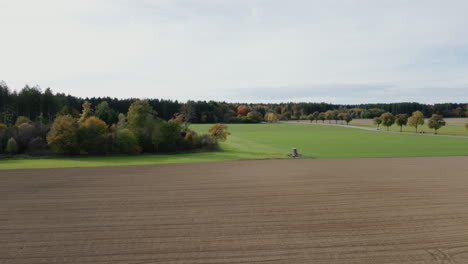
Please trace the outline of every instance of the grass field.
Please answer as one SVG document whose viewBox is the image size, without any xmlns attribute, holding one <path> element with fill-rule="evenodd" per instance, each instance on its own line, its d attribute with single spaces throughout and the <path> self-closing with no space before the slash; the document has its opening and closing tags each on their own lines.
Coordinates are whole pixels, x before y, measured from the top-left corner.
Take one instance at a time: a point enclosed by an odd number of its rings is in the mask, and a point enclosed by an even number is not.
<svg viewBox="0 0 468 264">
<path fill-rule="evenodd" d="M 464 125 L 468 122 L 468 118 L 446 118 L 447 125 L 438 130 L 438 134 L 443 135 L 441 134 L 450 135 L 459 135 L 468 136 L 468 129 L 466 129 Z M 366 127 L 376 128 L 376 124 L 375 126 L 370 119 L 356 119 L 351 122 L 350 125 Z M 434 133 L 434 130 L 429 128 L 427 125 L 428 120 L 425 120 L 425 125 L 418 127 L 418 131 L 424 131 L 427 133 Z M 410 132 L 415 133 L 415 127 L 403 126 L 403 132 Z M 400 131 L 400 126 L 394 125 L 389 128 L 391 132 L 392 131 Z M 386 127 L 381 127 L 382 130 L 386 130 Z"/>
<path fill-rule="evenodd" d="M 228 140 L 221 145 L 224 151 L 182 154 L 156 155 L 124 156 L 82 157 L 45 158 L 41 159 L 10 159 L 0 161 L 0 169 L 39 168 L 68 167 L 82 167 L 149 164 L 206 162 L 213 161 L 256 159 L 286 158 L 292 147 L 296 147 L 305 158 L 340 158 L 363 157 L 400 157 L 468 155 L 468 138 L 455 138 L 440 136 L 435 137 L 431 136 L 388 133 L 380 133 L 344 127 L 324 126 L 296 123 L 277 123 L 275 124 L 237 124 L 229 125 L 230 136 Z M 211 125 L 192 125 L 193 129 L 200 132 L 206 132 Z"/>
</svg>

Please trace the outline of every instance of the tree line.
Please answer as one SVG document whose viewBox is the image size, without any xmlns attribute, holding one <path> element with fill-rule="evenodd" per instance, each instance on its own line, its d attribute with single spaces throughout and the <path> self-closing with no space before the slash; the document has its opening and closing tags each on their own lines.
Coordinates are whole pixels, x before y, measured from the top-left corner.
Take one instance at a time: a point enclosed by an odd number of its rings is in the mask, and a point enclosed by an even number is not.
<svg viewBox="0 0 468 264">
<path fill-rule="evenodd" d="M 386 127 L 388 131 L 391 126 L 395 124 L 400 127 L 400 132 L 402 132 L 404 126 L 409 126 L 415 128 L 416 133 L 418 133 L 418 127 L 419 127 L 425 124 L 425 118 L 424 114 L 420 111 L 414 111 L 410 117 L 406 114 L 400 114 L 394 115 L 388 112 L 383 114 L 379 117 L 375 117 L 372 122 L 377 125 L 377 129 L 379 129 L 381 125 Z M 428 121 L 428 127 L 434 130 L 435 135 L 439 129 L 446 125 L 446 123 L 442 115 L 433 114 Z M 468 122 L 464 125 L 468 130 Z"/>
<path fill-rule="evenodd" d="M 158 114 L 150 104 L 148 100 L 135 100 L 129 107 L 127 114 L 120 113 L 116 114 L 106 101 L 101 102 L 94 109 L 89 101 L 84 101 L 81 112 L 76 115 L 65 112 L 58 112 L 55 117 L 49 123 L 45 118 L 40 118 L 34 121 L 25 116 L 18 116 L 12 126 L 0 122 L 0 153 L 4 152 L 9 155 L 19 154 L 40 155 L 52 154 L 69 155 L 139 154 L 143 152 L 150 153 L 191 151 L 203 149 L 208 150 L 218 149 L 218 142 L 226 140 L 229 133 L 225 124 L 216 124 L 211 127 L 208 134 L 200 134 L 190 129 L 190 125 L 181 113 L 167 121 L 158 117 Z"/>
<path fill-rule="evenodd" d="M 251 104 L 232 103 L 211 101 L 193 101 L 183 102 L 160 99 L 147 99 L 148 103 L 158 114 L 158 118 L 168 121 L 178 114 L 183 114 L 190 123 L 257 123 L 263 121 L 288 120 L 308 120 L 311 114 L 317 113 L 325 113 L 330 110 L 349 113 L 351 118 L 364 118 L 371 119 L 375 117 L 379 117 L 384 113 L 388 112 L 394 115 L 401 114 L 411 115 L 414 111 L 420 111 L 427 118 L 435 114 L 447 117 L 468 117 L 468 104 L 447 103 L 441 104 L 423 104 L 411 102 L 380 104 L 361 104 L 349 105 L 322 103 L 285 103 Z M 83 105 L 86 100 L 99 112 L 98 106 L 105 102 L 111 110 L 103 120 L 108 124 L 118 123 L 118 113 L 127 114 L 130 105 L 138 99 L 133 98 L 121 99 L 106 97 L 81 98 L 61 93 L 55 93 L 49 88 L 43 90 L 37 86 L 26 86 L 18 92 L 10 89 L 5 82 L 0 82 L 0 122 L 9 125 L 14 124 L 18 116 L 24 116 L 33 121 L 40 121 L 44 123 L 49 123 L 53 121 L 57 114 L 63 115 L 68 114 L 76 118 L 83 110 Z"/>
</svg>

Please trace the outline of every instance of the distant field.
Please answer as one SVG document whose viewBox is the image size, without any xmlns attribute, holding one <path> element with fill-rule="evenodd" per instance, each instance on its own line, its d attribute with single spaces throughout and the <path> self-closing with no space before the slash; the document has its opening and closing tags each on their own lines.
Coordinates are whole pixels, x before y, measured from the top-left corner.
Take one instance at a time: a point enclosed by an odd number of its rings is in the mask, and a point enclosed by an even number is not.
<svg viewBox="0 0 468 264">
<path fill-rule="evenodd" d="M 380 133 L 345 127 L 311 125 L 302 123 L 276 123 L 274 124 L 235 124 L 229 125 L 230 136 L 228 140 L 221 145 L 224 151 L 182 154 L 154 155 L 126 156 L 125 155 L 96 157 L 69 157 L 34 159 L 13 159 L 0 161 L 0 169 L 37 168 L 70 167 L 87 167 L 121 165 L 205 162 L 214 161 L 285 158 L 294 146 L 304 158 L 394 157 L 435 156 L 468 155 L 468 138 L 455 138 L 440 136 L 435 137 L 431 136 L 388 133 Z M 193 129 L 200 132 L 206 132 L 211 125 L 192 125 Z"/>
<path fill-rule="evenodd" d="M 463 135 L 468 136 L 468 129 L 466 129 L 464 125 L 468 122 L 468 118 L 445 118 L 447 125 L 438 130 L 438 134 L 455 135 Z M 350 124 L 350 125 L 366 127 L 371 127 L 375 128 L 376 126 L 371 119 L 354 119 Z M 427 125 L 427 119 L 422 127 L 418 127 L 418 131 L 424 131 L 427 133 L 434 133 L 434 130 L 429 128 Z M 415 132 L 415 127 L 403 126 L 403 132 Z M 390 127 L 390 131 L 400 131 L 400 127 L 395 125 Z M 384 126 L 383 129 L 387 129 Z"/>
</svg>

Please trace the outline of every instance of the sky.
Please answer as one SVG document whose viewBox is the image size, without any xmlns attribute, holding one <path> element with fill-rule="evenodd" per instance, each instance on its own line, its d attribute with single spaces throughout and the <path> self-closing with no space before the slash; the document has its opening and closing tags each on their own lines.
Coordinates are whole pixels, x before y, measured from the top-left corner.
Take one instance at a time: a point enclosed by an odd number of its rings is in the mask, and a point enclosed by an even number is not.
<svg viewBox="0 0 468 264">
<path fill-rule="evenodd" d="M 0 0 L 0 79 L 6 82 L 11 89 L 18 90 L 27 85 L 37 85 L 44 89 L 49 87 L 54 91 L 82 97 L 107 96 L 122 98 L 159 98 L 185 100 L 215 100 L 233 102 L 283 102 L 288 101 L 342 103 L 346 104 L 404 102 L 438 103 L 445 102 L 468 102 L 468 4 L 467 0 L 271 0 L 78 0 Z"/>
</svg>

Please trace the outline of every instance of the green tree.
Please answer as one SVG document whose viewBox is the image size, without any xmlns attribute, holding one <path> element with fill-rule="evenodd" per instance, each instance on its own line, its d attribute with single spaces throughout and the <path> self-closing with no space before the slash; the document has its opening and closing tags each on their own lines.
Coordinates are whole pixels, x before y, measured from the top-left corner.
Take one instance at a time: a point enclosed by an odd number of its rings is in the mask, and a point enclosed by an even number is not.
<svg viewBox="0 0 468 264">
<path fill-rule="evenodd" d="M 152 134 L 155 128 L 156 123 L 155 118 L 156 113 L 150 104 L 148 100 L 137 100 L 130 105 L 127 116 L 127 128 L 131 130 L 135 135 L 140 146 L 147 151 L 151 151 L 154 146 L 152 138 Z"/>
<path fill-rule="evenodd" d="M 18 148 L 22 153 L 27 147 L 29 142 L 37 136 L 40 131 L 34 125 L 27 123 L 23 123 L 17 127 L 17 133 L 18 131 L 17 138 Z"/>
<path fill-rule="evenodd" d="M 117 127 L 118 129 L 122 129 L 126 127 L 127 125 L 127 120 L 125 114 L 121 113 L 119 113 L 118 118 Z"/>
<path fill-rule="evenodd" d="M 78 146 L 77 135 L 78 125 L 77 120 L 70 115 L 60 115 L 56 117 L 53 123 L 50 131 L 47 136 L 47 142 L 50 148 L 54 151 L 58 153 L 65 154 L 74 154 L 78 153 Z"/>
<path fill-rule="evenodd" d="M 437 134 L 437 130 L 446 125 L 446 123 L 444 120 L 442 115 L 433 114 L 431 118 L 429 119 L 428 123 L 428 127 L 435 130 L 435 134 Z"/>
<path fill-rule="evenodd" d="M 123 128 L 125 129 L 121 129 L 117 130 L 115 138 L 115 142 L 116 148 L 119 153 L 132 154 L 136 153 L 138 144 L 137 140 L 134 134 L 128 129 Z"/>
<path fill-rule="evenodd" d="M 83 109 L 79 119 L 78 122 L 80 122 L 80 123 L 84 121 L 93 114 L 92 113 L 91 103 L 87 101 L 85 101 L 82 106 Z"/>
<path fill-rule="evenodd" d="M 413 112 L 412 116 L 408 118 L 408 125 L 412 127 L 415 127 L 416 131 L 416 133 L 418 132 L 418 128 L 419 126 L 424 124 L 424 114 L 420 111 L 416 111 L 414 112 Z"/>
<path fill-rule="evenodd" d="M 252 111 L 247 114 L 247 118 L 248 118 L 254 122 L 256 123 L 260 123 L 263 119 L 263 117 L 261 113 L 257 111 Z"/>
<path fill-rule="evenodd" d="M 226 140 L 228 135 L 230 135 L 231 134 L 227 131 L 228 127 L 224 124 L 221 124 L 219 123 L 212 126 L 209 131 L 210 133 L 210 137 L 216 141 L 224 141 Z"/>
<path fill-rule="evenodd" d="M 162 139 L 162 143 L 167 144 L 173 144 L 177 143 L 178 140 L 182 139 L 181 135 L 181 131 L 182 127 L 181 128 L 181 123 L 174 120 L 170 120 L 172 121 L 165 122 L 161 127 L 160 132 L 161 130 Z"/>
<path fill-rule="evenodd" d="M 400 132 L 402 132 L 402 127 L 407 125 L 408 122 L 408 118 L 407 114 L 398 114 L 395 119 L 396 123 L 400 128 Z"/>
<path fill-rule="evenodd" d="M 12 137 L 8 140 L 6 147 L 5 152 L 12 155 L 18 153 L 18 148 L 16 140 Z"/>
<path fill-rule="evenodd" d="M 96 106 L 95 111 L 95 116 L 102 120 L 108 124 L 113 124 L 116 120 L 117 116 L 117 112 L 111 108 L 110 108 L 108 103 L 105 101 L 102 102 Z"/>
<path fill-rule="evenodd" d="M 80 152 L 86 154 L 104 154 L 106 151 L 106 143 L 108 128 L 107 124 L 102 120 L 95 116 L 91 116 L 84 121 L 80 123 L 77 133 L 77 138 L 80 148 Z"/>
<path fill-rule="evenodd" d="M 395 122 L 395 117 L 392 113 L 388 112 L 381 115 L 380 118 L 382 121 L 382 125 L 386 127 L 387 127 L 387 131 L 389 131 L 389 127 L 393 125 Z"/>
<path fill-rule="evenodd" d="M 382 124 L 382 119 L 379 117 L 375 117 L 373 118 L 373 122 L 376 126 L 377 124 L 377 129 L 379 129 L 381 124 Z"/>
</svg>

